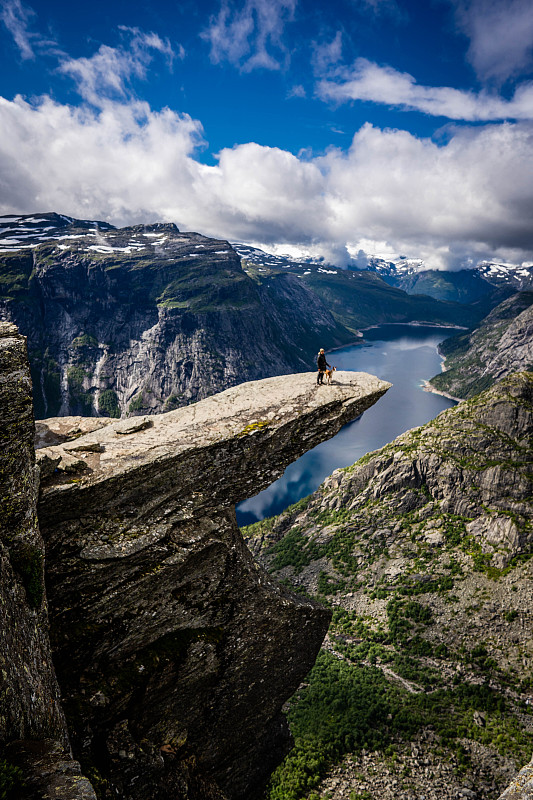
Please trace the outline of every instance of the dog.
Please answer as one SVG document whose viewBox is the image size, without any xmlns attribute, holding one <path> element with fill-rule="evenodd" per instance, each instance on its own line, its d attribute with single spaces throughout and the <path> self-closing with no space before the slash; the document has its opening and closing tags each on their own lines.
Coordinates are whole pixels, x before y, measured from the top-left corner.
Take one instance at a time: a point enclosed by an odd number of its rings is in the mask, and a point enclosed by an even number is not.
<svg viewBox="0 0 533 800">
<path fill-rule="evenodd" d="M 331 369 L 326 369 L 325 373 L 326 377 L 326 381 L 327 385 L 331 385 L 333 372 L 336 371 L 336 367 L 332 367 Z"/>
</svg>

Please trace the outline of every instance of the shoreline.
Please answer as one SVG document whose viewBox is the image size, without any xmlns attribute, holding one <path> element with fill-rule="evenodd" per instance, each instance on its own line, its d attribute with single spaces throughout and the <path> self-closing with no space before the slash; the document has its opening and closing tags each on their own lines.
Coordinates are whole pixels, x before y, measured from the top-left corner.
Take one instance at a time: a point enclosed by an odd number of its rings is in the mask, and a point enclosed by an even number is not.
<svg viewBox="0 0 533 800">
<path fill-rule="evenodd" d="M 352 342 L 350 342 L 325 350 L 326 353 L 334 352 L 342 349 L 346 347 L 349 347 L 357 345 L 363 345 L 363 338 L 361 334 L 361 337 Z"/>
<path fill-rule="evenodd" d="M 377 329 L 386 325 L 392 325 L 414 327 L 426 327 L 439 329 L 462 330 L 468 330 L 468 327 L 450 324 L 426 322 L 422 321 L 413 321 L 409 322 L 388 322 L 371 325 L 360 329 L 360 334 L 356 340 L 325 350 L 326 354 L 348 347 L 365 344 L 364 331 Z M 444 358 L 438 349 L 437 345 L 437 352 Z"/>
<path fill-rule="evenodd" d="M 417 321 L 413 321 L 409 322 L 389 322 L 372 325 L 359 329 L 363 331 L 374 329 L 387 325 L 391 325 L 419 327 L 423 327 L 442 328 L 456 330 L 470 330 L 467 328 L 469 327 L 451 324 Z"/>
<path fill-rule="evenodd" d="M 459 398 L 452 395 L 443 391 L 438 390 L 430 384 L 428 380 L 422 379 L 421 385 L 423 390 L 434 394 L 442 396 L 450 400 L 454 401 L 458 403 L 464 402 L 464 398 Z"/>
</svg>

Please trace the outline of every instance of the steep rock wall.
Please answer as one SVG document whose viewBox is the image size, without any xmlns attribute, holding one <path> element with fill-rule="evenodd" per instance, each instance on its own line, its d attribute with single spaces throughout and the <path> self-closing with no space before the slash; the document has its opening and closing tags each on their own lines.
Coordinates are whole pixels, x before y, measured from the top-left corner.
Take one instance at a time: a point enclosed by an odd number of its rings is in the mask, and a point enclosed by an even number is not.
<svg viewBox="0 0 533 800">
<path fill-rule="evenodd" d="M 329 622 L 329 611 L 276 585 L 254 561 L 243 542 L 235 520 L 234 504 L 268 486 L 292 460 L 319 442 L 334 435 L 344 423 L 358 416 L 385 392 L 389 384 L 362 373 L 339 373 L 335 385 L 317 387 L 313 372 L 249 383 L 171 413 L 122 421 L 84 420 L 51 419 L 40 424 L 40 439 L 57 442 L 37 451 L 43 470 L 39 515 L 48 555 L 47 577 L 55 658 L 76 753 L 96 778 L 103 797 L 146 798 L 186 797 L 187 775 L 193 774 L 235 799 L 256 797 L 291 744 L 281 708 L 312 665 Z"/>
<path fill-rule="evenodd" d="M 25 340 L 13 325 L 0 322 L 0 671 L 1 679 L 0 702 L 0 783 L 6 794 L 10 785 L 18 797 L 26 796 L 26 792 L 50 790 L 52 785 L 61 792 L 60 796 L 66 800 L 95 798 L 90 785 L 81 777 L 78 764 L 72 761 L 65 719 L 61 708 L 59 690 L 53 666 L 48 633 L 48 616 L 44 585 L 44 547 L 37 521 L 38 472 L 35 467 L 33 410 Z"/>
<path fill-rule="evenodd" d="M 472 331 L 449 339 L 441 343 L 439 350 L 445 357 L 445 371 L 431 379 L 430 384 L 436 389 L 458 398 L 469 398 L 489 387 L 497 381 L 515 372 L 532 369 L 533 363 L 533 291 L 524 291 L 513 295 L 502 302 L 488 314 L 478 327 Z"/>
<path fill-rule="evenodd" d="M 359 723 L 371 706 L 375 747 L 366 745 L 367 754 L 346 747 L 345 759 L 319 784 L 320 794 L 338 800 L 367 793 L 389 800 L 404 794 L 434 800 L 454 800 L 458 795 L 476 800 L 495 800 L 532 753 L 531 668 L 533 661 L 533 566 L 532 491 L 533 373 L 523 372 L 506 377 L 485 392 L 441 413 L 433 420 L 406 433 L 347 468 L 335 471 L 314 494 L 277 517 L 254 524 L 243 532 L 250 547 L 272 575 L 334 604 L 334 617 L 319 660 L 292 720 L 296 738 L 303 737 L 301 719 L 331 720 L 330 740 L 320 741 L 320 726 L 307 726 L 305 744 L 289 760 L 305 776 L 305 752 L 324 752 L 333 740 L 337 758 L 344 742 L 369 737 L 369 727 Z M 349 707 L 350 683 L 372 679 L 376 682 L 372 692 L 361 692 Z M 347 691 L 328 705 L 323 699 L 341 678 Z M 379 713 L 373 705 L 376 695 L 384 702 Z M 397 761 L 390 762 L 389 744 L 396 749 Z M 317 773 L 316 758 L 309 774 Z M 307 797 L 303 786 L 297 797 Z"/>
<path fill-rule="evenodd" d="M 54 214 L 40 215 L 41 229 L 21 218 L 25 230 L 34 226 L 34 235 L 24 234 L 25 249 L 0 252 L 0 316 L 15 322 L 28 339 L 37 418 L 71 414 L 115 417 L 172 410 L 248 380 L 309 369 L 318 346 L 336 346 L 353 340 L 353 334 L 337 323 L 321 301 L 292 276 L 282 276 L 272 289 L 261 287 L 242 270 L 239 257 L 227 242 L 180 231 L 172 224 L 142 225 L 119 229 L 100 223 L 66 219 Z"/>
</svg>

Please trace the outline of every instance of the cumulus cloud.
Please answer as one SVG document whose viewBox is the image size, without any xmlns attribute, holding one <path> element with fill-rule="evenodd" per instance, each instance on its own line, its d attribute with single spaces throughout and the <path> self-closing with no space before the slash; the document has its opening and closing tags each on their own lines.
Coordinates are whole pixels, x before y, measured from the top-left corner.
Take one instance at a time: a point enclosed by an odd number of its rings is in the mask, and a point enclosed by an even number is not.
<svg viewBox="0 0 533 800">
<path fill-rule="evenodd" d="M 127 97 L 129 84 L 133 78 L 145 79 L 148 65 L 152 62 L 155 53 L 164 55 L 170 68 L 176 54 L 168 39 L 162 39 L 155 33 L 146 33 L 134 28 L 121 27 L 122 33 L 127 40 L 124 46 L 117 48 L 102 45 L 94 55 L 88 58 L 71 58 L 63 60 L 59 67 L 59 71 L 73 78 L 82 97 L 91 104 L 98 107 L 106 103 L 109 97 Z M 182 48 L 178 51 L 178 56 L 183 58 L 184 52 Z"/>
<path fill-rule="evenodd" d="M 510 119 L 524 120 L 533 119 L 533 81 L 519 85 L 511 99 L 507 100 L 496 94 L 485 91 L 478 92 L 464 91 L 448 87 L 420 86 L 412 75 L 398 71 L 388 66 L 382 66 L 363 58 L 358 58 L 352 67 L 337 70 L 334 76 L 320 80 L 317 86 L 317 94 L 321 99 L 341 103 L 348 101 L 369 101 L 421 112 L 435 116 L 440 116 L 455 120 L 474 121 L 486 121 Z"/>
<path fill-rule="evenodd" d="M 364 125 L 355 135 L 349 150 L 332 149 L 320 157 L 296 156 L 283 150 L 249 143 L 222 150 L 214 167 L 202 163 L 197 155 L 204 136 L 200 122 L 168 109 L 156 113 L 145 103 L 108 100 L 104 107 L 69 107 L 46 97 L 34 105 L 19 97 L 12 101 L 0 99 L 0 214 L 53 210 L 84 218 L 102 218 L 119 225 L 159 220 L 175 221 L 179 227 L 233 240 L 305 247 L 337 263 L 347 263 L 372 249 L 425 258 L 429 266 L 454 268 L 491 256 L 514 261 L 533 260 L 533 126 L 527 122 L 454 129 L 445 145 L 407 133 Z"/>
<path fill-rule="evenodd" d="M 500 83 L 531 68 L 533 61 L 533 5 L 530 0 L 449 0 L 455 8 L 456 17 L 459 28 L 470 40 L 468 58 L 480 78 L 485 81 L 493 81 Z"/>
<path fill-rule="evenodd" d="M 292 97 L 305 98 L 306 96 L 306 91 L 303 85 L 298 84 L 291 87 L 287 94 L 287 98 L 294 98 Z"/>
<path fill-rule="evenodd" d="M 273 70 L 281 69 L 288 61 L 289 53 L 282 39 L 286 23 L 292 19 L 297 0 L 246 0 L 240 9 L 227 0 L 223 0 L 218 15 L 211 17 L 210 25 L 200 36 L 211 45 L 211 60 L 215 63 L 227 61 L 238 67 L 246 73 L 258 68 Z"/>
</svg>

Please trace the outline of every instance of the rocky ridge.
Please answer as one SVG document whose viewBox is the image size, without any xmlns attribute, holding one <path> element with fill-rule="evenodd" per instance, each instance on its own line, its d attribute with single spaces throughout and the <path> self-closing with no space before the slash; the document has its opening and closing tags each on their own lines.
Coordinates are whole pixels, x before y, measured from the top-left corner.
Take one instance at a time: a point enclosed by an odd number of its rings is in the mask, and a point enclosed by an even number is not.
<svg viewBox="0 0 533 800">
<path fill-rule="evenodd" d="M 388 255 L 363 254 L 351 263 L 346 272 L 372 272 L 381 277 L 387 284 L 401 289 L 410 294 L 427 295 L 435 299 L 463 303 L 472 303 L 489 294 L 497 288 L 506 290 L 510 293 L 531 289 L 533 282 L 533 264 L 518 265 L 484 261 L 478 263 L 476 267 L 457 270 L 434 270 L 421 259 L 394 254 Z M 284 269 L 299 270 L 310 275 L 314 272 L 329 274 L 338 269 L 337 265 L 328 263 L 321 258 L 275 255 L 242 243 L 232 243 L 235 249 L 246 263 L 265 271 L 269 269 Z"/>
<path fill-rule="evenodd" d="M 336 385 L 317 387 L 314 372 L 275 378 L 238 386 L 191 406 L 161 415 L 118 421 L 59 417 L 38 425 L 38 458 L 43 472 L 38 518 L 47 550 L 47 582 L 52 647 L 75 751 L 102 798 L 121 797 L 131 800 L 219 796 L 238 799 L 258 796 L 270 773 L 291 745 L 281 707 L 312 665 L 328 625 L 329 611 L 276 585 L 253 560 L 240 535 L 235 518 L 234 504 L 265 487 L 293 460 L 371 406 L 390 385 L 364 373 L 339 373 Z"/>
<path fill-rule="evenodd" d="M 104 222 L 81 220 L 49 213 L 30 216 L 0 218 L 0 317 L 17 324 L 21 332 L 27 336 L 37 418 L 66 415 L 121 417 L 171 410 L 248 380 L 309 369 L 318 346 L 336 346 L 353 340 L 355 334 L 336 322 L 323 303 L 292 275 L 280 275 L 261 286 L 242 270 L 239 257 L 226 241 L 211 239 L 196 233 L 182 233 L 172 224 L 141 225 L 118 229 Z"/>
<path fill-rule="evenodd" d="M 523 768 L 500 798 L 500 800 L 531 800 L 533 797 L 533 760 Z"/>
<path fill-rule="evenodd" d="M 492 310 L 475 330 L 446 340 L 439 347 L 441 354 L 445 356 L 444 371 L 430 380 L 430 386 L 456 398 L 468 398 L 487 388 L 497 381 L 514 372 L 531 369 L 533 365 L 533 291 L 523 291 L 505 300 Z"/>
<path fill-rule="evenodd" d="M 378 272 L 371 269 L 361 270 L 344 269 L 331 265 L 300 262 L 272 255 L 256 249 L 236 244 L 235 248 L 241 257 L 243 268 L 258 284 L 264 286 L 281 275 L 296 275 L 304 287 L 315 295 L 326 305 L 337 321 L 356 335 L 360 329 L 375 325 L 390 323 L 426 322 L 431 324 L 464 326 L 476 324 L 488 311 L 476 307 L 420 295 L 410 295 L 404 290 L 386 282 Z M 493 287 L 487 284 L 489 294 Z M 489 309 L 496 303 L 489 303 Z"/>
<path fill-rule="evenodd" d="M 369 798 L 386 798 L 451 800 L 459 797 L 496 798 L 531 754 L 533 736 L 531 667 L 533 660 L 532 546 L 533 540 L 531 494 L 532 468 L 533 374 L 519 373 L 504 379 L 482 394 L 440 414 L 435 420 L 406 434 L 347 469 L 334 472 L 317 492 L 280 516 L 244 529 L 248 545 L 273 576 L 331 606 L 334 616 L 323 651 L 289 713 L 297 747 L 274 778 L 270 798 L 307 797 L 314 783 L 314 798 L 358 796 Z M 418 758 L 409 757 L 406 741 L 417 740 Z M 305 731 L 314 731 L 315 739 L 308 746 Z M 307 745 L 316 756 L 307 759 Z"/>
</svg>

